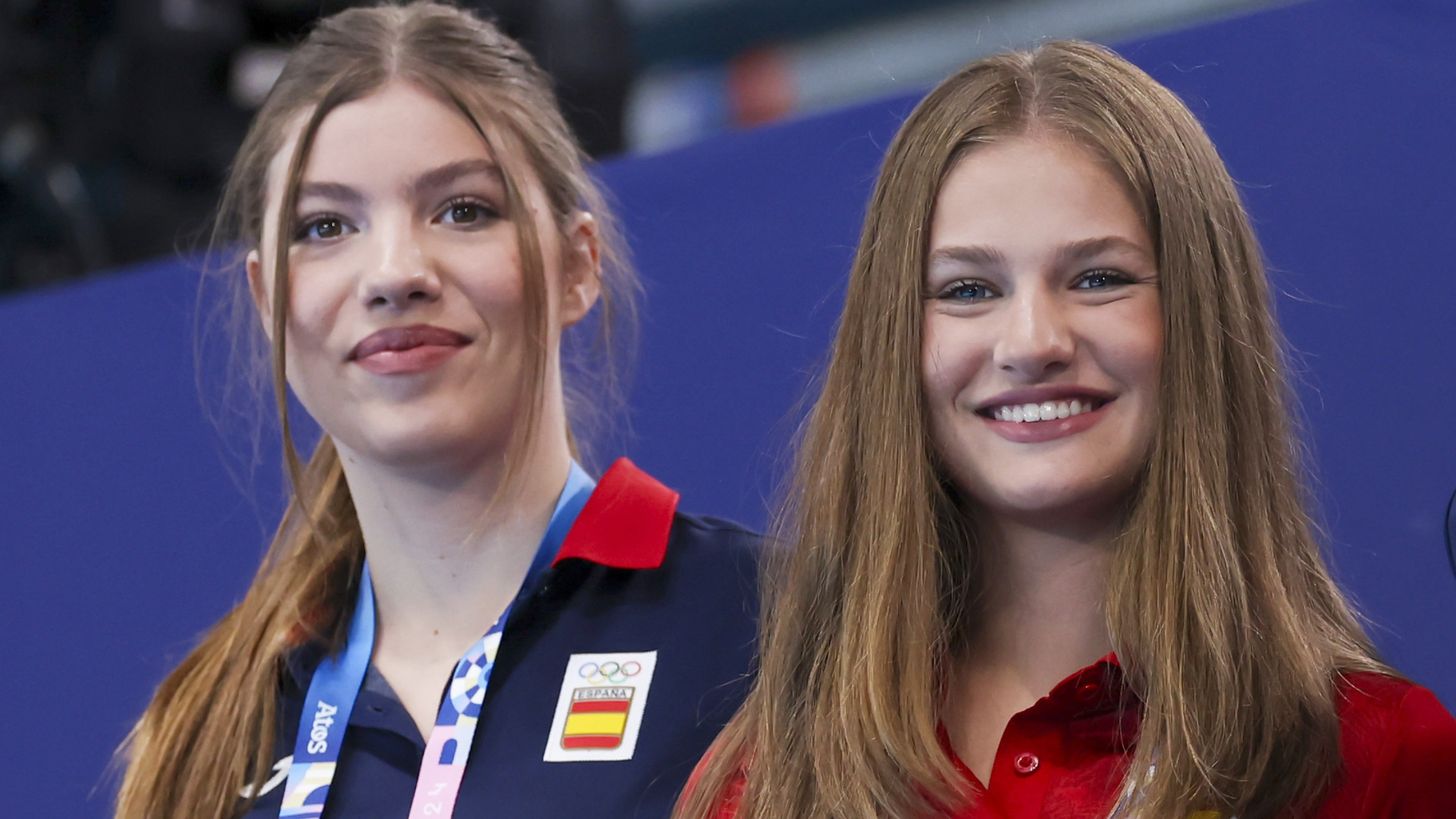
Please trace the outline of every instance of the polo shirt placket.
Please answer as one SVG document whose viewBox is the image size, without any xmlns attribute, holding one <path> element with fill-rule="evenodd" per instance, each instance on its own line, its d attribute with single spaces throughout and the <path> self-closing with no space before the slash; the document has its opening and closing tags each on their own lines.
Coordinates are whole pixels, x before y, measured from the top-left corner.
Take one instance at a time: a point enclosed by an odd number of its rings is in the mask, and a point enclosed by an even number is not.
<svg viewBox="0 0 1456 819">
<path fill-rule="evenodd" d="M 1039 819 L 1063 815 L 1056 805 L 1078 805 L 1077 812 L 1064 815 L 1084 817 L 1087 805 L 1105 803 L 1109 809 L 1116 799 L 1126 764 L 1123 754 L 1135 746 L 1138 723 L 1136 705 L 1124 688 L 1121 670 L 1111 656 L 1066 678 L 1031 707 L 1011 717 L 996 751 L 990 783 L 982 783 L 953 753 L 943 733 L 944 744 L 959 772 L 969 781 L 979 797 L 976 805 L 956 815 L 956 819 Z"/>
</svg>

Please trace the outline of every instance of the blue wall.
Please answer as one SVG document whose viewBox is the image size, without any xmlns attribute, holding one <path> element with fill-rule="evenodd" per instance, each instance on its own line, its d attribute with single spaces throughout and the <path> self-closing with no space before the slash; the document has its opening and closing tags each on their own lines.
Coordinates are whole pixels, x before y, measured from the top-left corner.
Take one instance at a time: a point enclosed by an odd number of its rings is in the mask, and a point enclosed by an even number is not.
<svg viewBox="0 0 1456 819">
<path fill-rule="evenodd" d="M 1395 664 L 1456 706 L 1456 586 L 1441 549 L 1441 514 L 1456 481 L 1453 354 L 1456 350 L 1456 283 L 1449 246 L 1456 231 L 1455 88 L 1456 12 L 1441 0 L 1319 0 L 1122 46 L 1124 53 L 1183 95 L 1206 124 L 1243 187 L 1275 269 L 1283 324 L 1302 356 L 1302 384 L 1338 575 L 1368 613 L 1377 642 Z M 245 497 L 224 468 L 218 433 L 202 419 L 192 365 L 194 273 L 166 262 L 0 303 L 0 606 L 0 694 L 13 708 L 0 733 L 4 815 L 104 816 L 114 783 L 103 776 L 108 757 L 162 675 L 242 591 L 277 511 L 277 468 L 268 460 L 256 472 L 262 488 Z M 631 402 L 635 430 L 626 452 L 685 493 L 685 506 L 760 523 L 794 425 L 793 409 L 829 338 L 865 199 L 883 148 L 913 101 L 903 98 L 777 128 L 726 137 L 673 154 L 612 164 L 603 173 L 618 197 L 648 289 L 642 354 Z"/>
</svg>

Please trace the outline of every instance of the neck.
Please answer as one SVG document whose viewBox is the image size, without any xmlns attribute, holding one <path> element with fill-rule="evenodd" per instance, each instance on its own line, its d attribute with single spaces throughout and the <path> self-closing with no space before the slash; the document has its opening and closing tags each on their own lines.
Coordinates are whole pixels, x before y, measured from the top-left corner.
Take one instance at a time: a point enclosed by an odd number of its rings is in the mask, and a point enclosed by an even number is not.
<svg viewBox="0 0 1456 819">
<path fill-rule="evenodd" d="M 564 434 L 537 441 L 521 473 L 502 486 L 504 458 L 479 459 L 460 469 L 433 469 L 428 472 L 369 461 L 339 446 L 343 467 L 355 506 L 371 570 L 377 614 L 375 656 L 425 664 L 454 661 L 492 625 L 519 590 L 544 535 L 571 464 Z"/>
<path fill-rule="evenodd" d="M 996 755 L 1010 720 L 1034 704 L 1063 679 L 1109 652 L 1111 643 L 1104 618 L 1105 587 L 1114 529 L 1108 526 L 1046 528 L 1044 514 L 1041 520 L 1016 520 L 982 512 L 980 538 L 984 589 L 965 648 L 953 664 L 946 694 L 944 718 L 953 748 L 982 783 L 989 783 Z"/>
<path fill-rule="evenodd" d="M 1075 670 L 1092 663 L 1112 650 L 1105 617 L 1105 590 L 1116 523 L 1056 528 L 993 517 L 983 529 L 985 583 L 976 625 L 961 664 L 970 674 L 990 674 L 1025 687 L 1039 697 Z"/>
</svg>

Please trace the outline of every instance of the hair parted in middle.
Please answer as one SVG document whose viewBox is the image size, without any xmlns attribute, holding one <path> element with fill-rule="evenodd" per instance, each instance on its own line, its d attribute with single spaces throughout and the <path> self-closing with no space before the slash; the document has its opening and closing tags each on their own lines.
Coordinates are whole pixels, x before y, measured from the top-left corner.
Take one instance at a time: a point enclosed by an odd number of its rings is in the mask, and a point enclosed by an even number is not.
<svg viewBox="0 0 1456 819">
<path fill-rule="evenodd" d="M 1343 670 L 1385 671 L 1324 563 L 1310 510 L 1279 332 L 1259 248 L 1233 182 L 1202 127 L 1177 96 L 1121 57 L 1093 43 L 1059 41 L 974 61 L 939 85 L 913 111 L 890 146 L 870 201 L 826 375 L 802 434 L 789 491 L 775 527 L 783 559 L 766 570 L 759 676 L 748 699 L 716 744 L 678 807 L 678 816 L 709 817 L 743 774 L 740 819 L 795 817 L 910 817 L 936 815 L 974 798 L 937 737 L 949 667 L 974 624 L 982 580 L 977 522 L 937 461 L 922 391 L 923 286 L 932 214 L 940 187 L 955 163 L 979 146 L 1028 134 L 1067 140 L 1104 164 L 1124 186 L 1156 249 L 1165 339 L 1154 441 L 1125 513 L 1105 591 L 1110 634 L 1142 712 L 1140 738 L 1127 778 L 1138 786 L 1128 817 L 1163 819 L 1210 807 L 1250 819 L 1271 815 L 1316 795 L 1340 765 L 1334 683 Z"/>
<path fill-rule="evenodd" d="M 233 816 L 272 772 L 279 682 L 288 656 L 306 644 L 333 651 L 344 643 L 365 553 L 352 497 L 333 441 L 325 434 L 305 465 L 296 452 L 288 413 L 286 367 L 290 238 L 297 215 L 294 211 L 313 138 L 330 111 L 398 82 L 409 83 L 457 111 L 472 125 L 497 161 L 506 191 L 506 216 L 515 228 L 530 343 L 516 390 L 524 399 L 504 454 L 505 487 L 530 455 L 551 368 L 545 242 L 560 237 L 577 214 L 591 214 L 600 241 L 602 287 L 595 318 L 596 342 L 576 355 L 595 355 L 572 372 L 579 398 L 567 395 L 568 427 L 617 394 L 613 354 L 631 346 L 636 287 L 603 195 L 560 111 L 550 80 L 524 49 L 495 26 L 460 8 L 432 1 L 347 9 L 320 21 L 293 53 L 254 120 L 231 168 L 218 216 L 215 244 L 231 243 L 266 256 L 265 234 L 275 238 L 265 263 L 274 273 L 270 340 L 262 337 L 241 263 L 221 271 L 231 279 L 237 324 L 249 330 L 238 367 L 251 373 L 256 363 L 270 379 L 293 496 L 250 590 L 162 684 L 123 748 L 130 763 L 117 800 L 117 817 Z M 281 202 L 269 202 L 269 164 L 288 150 Z M 540 235 L 528 205 L 539 193 L 557 237 Z"/>
</svg>

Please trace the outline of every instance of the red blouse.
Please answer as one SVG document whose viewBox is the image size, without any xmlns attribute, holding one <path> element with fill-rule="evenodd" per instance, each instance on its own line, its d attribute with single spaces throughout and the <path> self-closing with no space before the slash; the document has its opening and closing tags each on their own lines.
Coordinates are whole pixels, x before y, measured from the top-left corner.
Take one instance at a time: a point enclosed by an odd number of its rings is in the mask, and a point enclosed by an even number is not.
<svg viewBox="0 0 1456 819">
<path fill-rule="evenodd" d="M 1140 719 L 1135 707 L 1119 711 L 1116 704 L 1126 693 L 1116 659 L 1110 656 L 1066 678 L 1046 696 L 1010 720 L 999 744 L 987 788 L 956 758 L 956 766 L 981 796 L 973 806 L 948 815 L 945 819 L 1082 819 L 1105 816 L 1118 797 Z M 1456 722 L 1427 688 L 1379 674 L 1356 673 L 1344 677 L 1337 689 L 1344 769 L 1308 819 L 1456 819 Z M 733 786 L 718 819 L 734 819 L 742 781 Z"/>
</svg>

